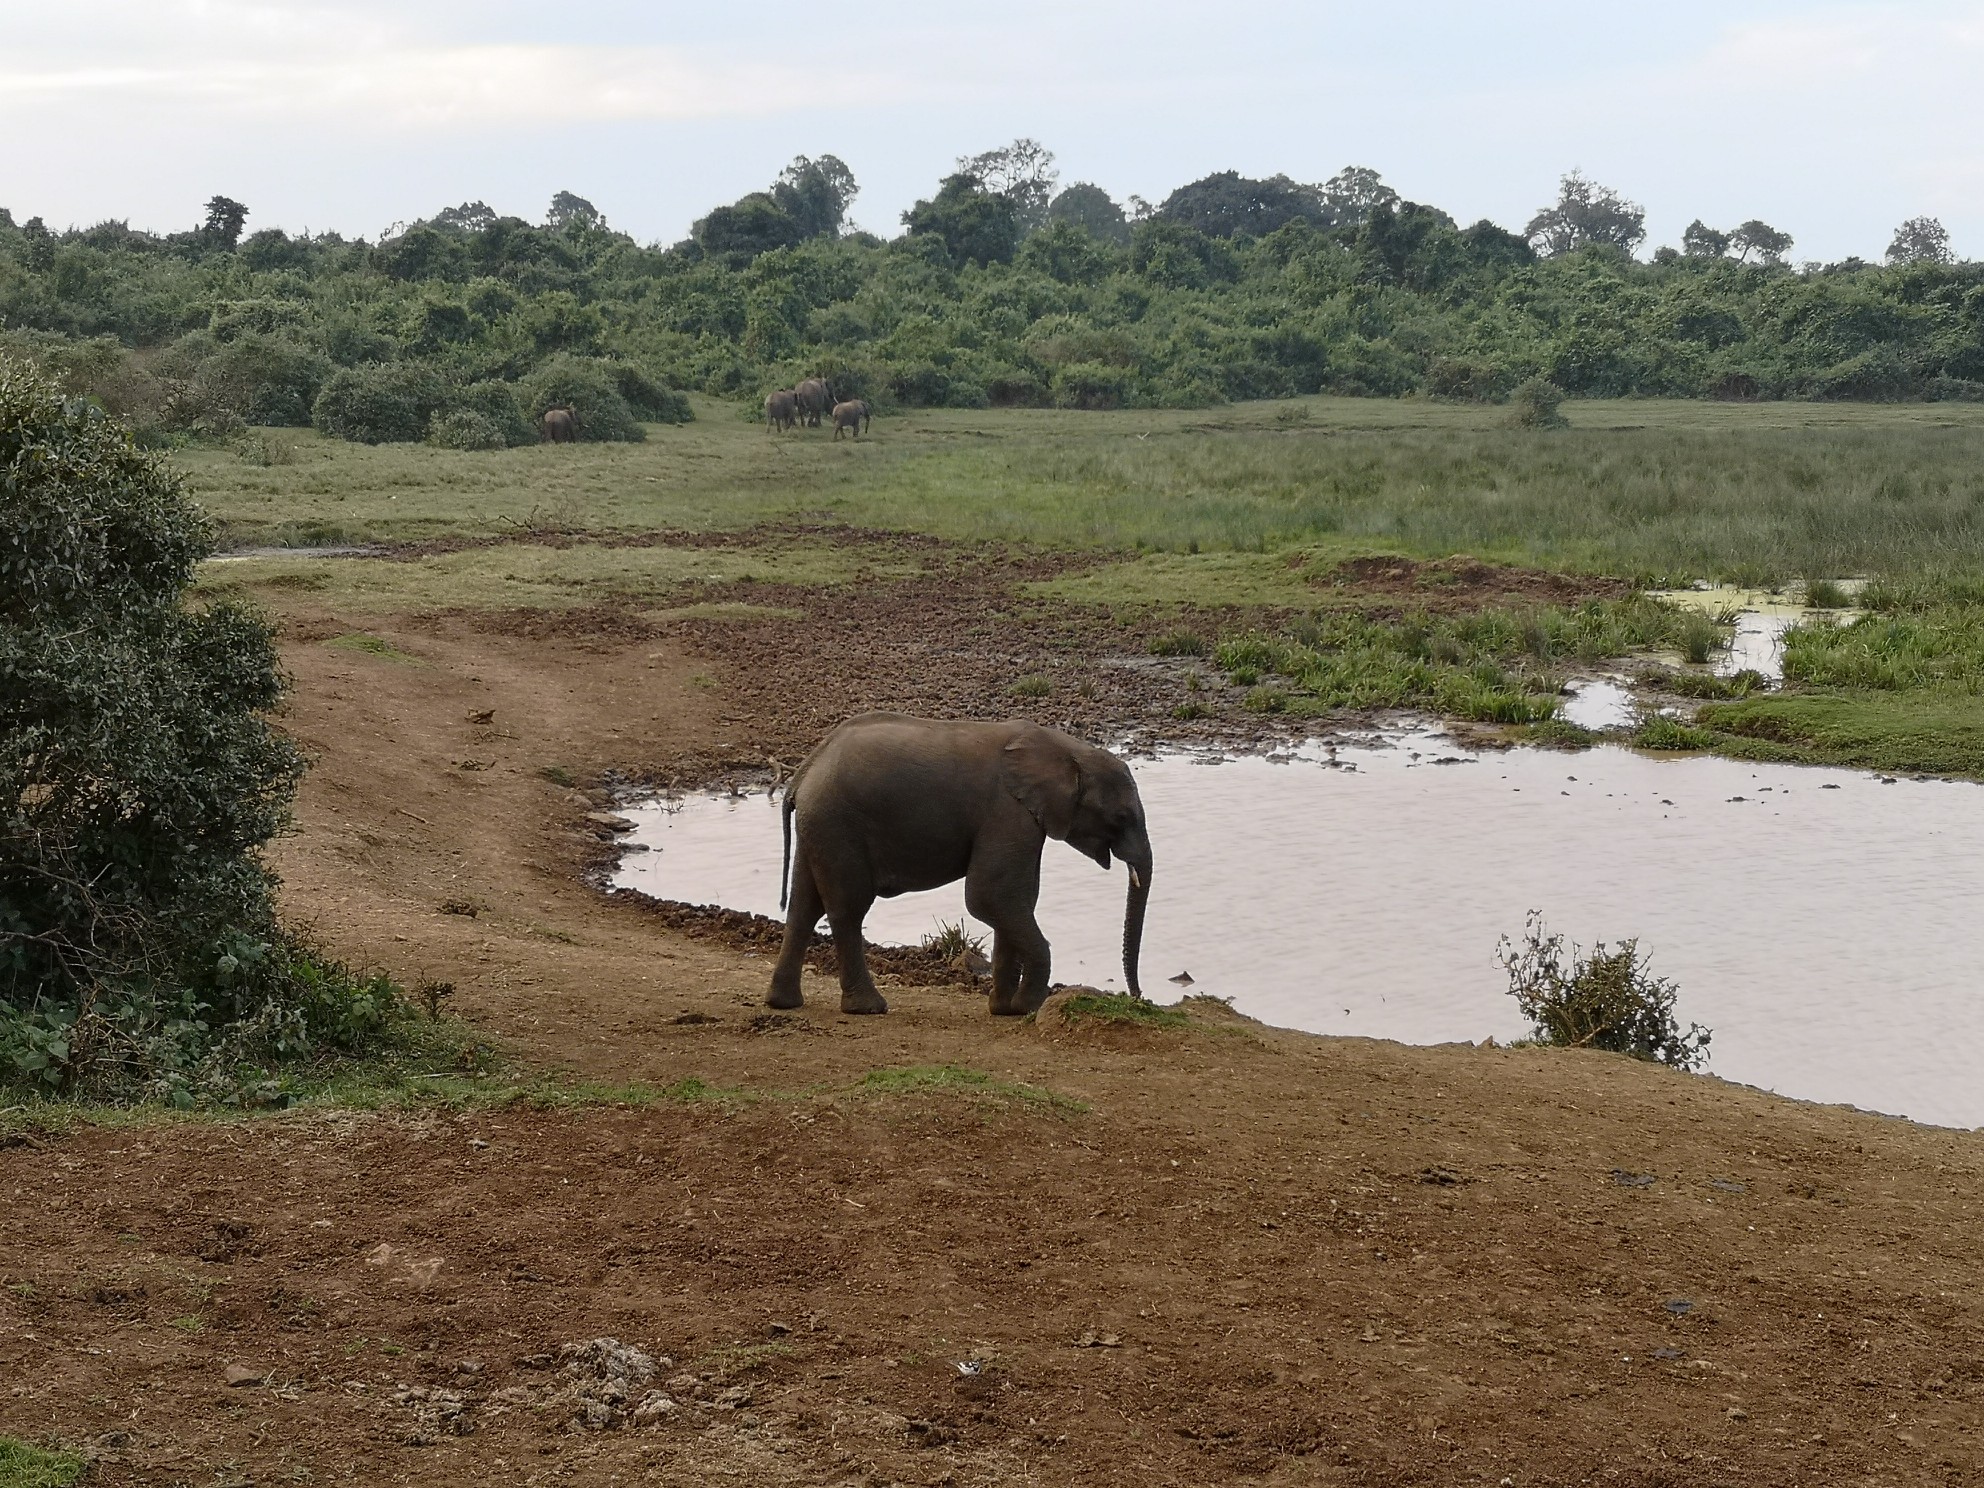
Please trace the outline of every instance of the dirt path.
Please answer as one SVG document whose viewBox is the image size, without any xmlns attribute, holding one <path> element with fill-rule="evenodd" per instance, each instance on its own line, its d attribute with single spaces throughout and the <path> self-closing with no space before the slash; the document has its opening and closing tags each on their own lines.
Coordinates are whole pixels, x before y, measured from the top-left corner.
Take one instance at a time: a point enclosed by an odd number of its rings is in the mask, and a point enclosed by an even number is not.
<svg viewBox="0 0 1984 1488">
<path fill-rule="evenodd" d="M 786 748 L 772 680 L 738 681 L 739 651 L 599 615 L 525 627 L 471 616 L 364 624 L 385 652 L 329 643 L 358 623 L 297 607 L 284 653 L 298 681 L 290 726 L 318 757 L 281 859 L 289 902 L 335 949 L 411 980 L 452 980 L 458 1010 L 534 1061 L 677 1090 L 649 1106 L 449 1115 L 311 1115 L 100 1130 L 0 1153 L 0 1433 L 90 1444 L 97 1482 L 1296 1484 L 1958 1485 L 1984 1476 L 1984 1307 L 1978 1285 L 1980 1138 L 1790 1102 L 1601 1055 L 1387 1045 L 1276 1032 L 1203 1004 L 1182 1031 L 995 1022 L 962 990 L 895 988 L 887 1019 L 844 1020 L 818 978 L 800 1015 L 764 1016 L 765 960 L 687 937 L 582 886 L 597 801 L 548 777 L 687 774 Z M 831 708 L 976 684 L 926 668 L 834 666 Z M 823 654 L 862 654 L 847 612 L 814 612 Z M 644 1351 L 640 1358 L 559 1351 L 604 1336 Z"/>
</svg>

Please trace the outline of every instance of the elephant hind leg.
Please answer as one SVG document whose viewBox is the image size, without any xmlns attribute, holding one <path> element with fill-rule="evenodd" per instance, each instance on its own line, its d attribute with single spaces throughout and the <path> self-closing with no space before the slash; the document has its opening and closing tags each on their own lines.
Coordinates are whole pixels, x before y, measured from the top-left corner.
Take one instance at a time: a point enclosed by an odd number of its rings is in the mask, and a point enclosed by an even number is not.
<svg viewBox="0 0 1984 1488">
<path fill-rule="evenodd" d="M 802 981 L 805 958 L 815 929 L 824 910 L 822 899 L 804 854 L 794 863 L 784 939 L 779 958 L 774 971 L 766 1005 L 781 1009 L 796 1009 L 804 1004 Z"/>
<path fill-rule="evenodd" d="M 888 1011 L 887 1003 L 880 993 L 867 966 L 863 930 L 865 915 L 872 902 L 872 895 L 865 903 L 829 906 L 828 914 L 836 947 L 842 991 L 840 1011 L 850 1014 L 882 1014 Z"/>
</svg>

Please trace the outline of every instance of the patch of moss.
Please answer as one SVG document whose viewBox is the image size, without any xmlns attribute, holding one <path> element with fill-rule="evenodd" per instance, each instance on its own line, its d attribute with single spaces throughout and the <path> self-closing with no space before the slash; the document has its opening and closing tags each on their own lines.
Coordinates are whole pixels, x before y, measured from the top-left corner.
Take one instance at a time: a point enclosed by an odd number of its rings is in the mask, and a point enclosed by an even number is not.
<svg viewBox="0 0 1984 1488">
<path fill-rule="evenodd" d="M 1065 1025 L 1077 1026 L 1085 1022 L 1094 1022 L 1153 1028 L 1176 1029 L 1185 1027 L 1190 1022 L 1188 1014 L 1178 1008 L 1120 994 L 1076 993 L 1061 1001 L 1059 1015 Z"/>
</svg>

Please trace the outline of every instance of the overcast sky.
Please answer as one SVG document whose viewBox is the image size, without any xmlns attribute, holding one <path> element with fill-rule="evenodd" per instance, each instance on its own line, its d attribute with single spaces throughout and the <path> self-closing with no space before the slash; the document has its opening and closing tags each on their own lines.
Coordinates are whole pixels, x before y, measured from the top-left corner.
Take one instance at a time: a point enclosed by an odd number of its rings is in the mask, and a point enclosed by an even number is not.
<svg viewBox="0 0 1984 1488">
<path fill-rule="evenodd" d="M 537 221 L 553 191 L 572 189 L 641 240 L 674 241 L 709 207 L 766 185 L 794 154 L 839 154 L 862 183 L 853 218 L 887 236 L 960 156 L 1031 135 L 1055 150 L 1063 177 L 1153 199 L 1215 169 L 1319 181 L 1350 162 L 1374 167 L 1406 197 L 1519 229 L 1572 166 L 1646 205 L 1651 246 L 1675 242 L 1693 217 L 1724 228 L 1755 216 L 1795 235 L 1794 259 L 1879 256 L 1900 219 L 1939 216 L 1961 253 L 1984 256 L 1984 0 L 1838 4 L 1687 0 L 1629 4 L 1420 0 L 1419 4 L 1030 0 L 951 8 L 889 0 L 834 6 L 483 0 L 93 0 L 87 4 L 0 0 L 0 205 L 59 227 L 121 217 L 152 230 L 191 227 L 215 192 L 249 204 L 250 224 L 366 235 L 469 199 Z"/>
</svg>

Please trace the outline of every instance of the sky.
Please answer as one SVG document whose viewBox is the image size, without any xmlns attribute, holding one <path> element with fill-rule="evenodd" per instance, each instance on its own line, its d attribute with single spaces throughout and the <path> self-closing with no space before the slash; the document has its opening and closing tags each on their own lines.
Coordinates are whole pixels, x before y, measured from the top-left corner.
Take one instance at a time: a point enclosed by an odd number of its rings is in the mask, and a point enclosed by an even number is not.
<svg viewBox="0 0 1984 1488">
<path fill-rule="evenodd" d="M 249 225 L 367 236 L 470 199 L 536 221 L 555 191 L 576 191 L 639 241 L 676 242 L 708 208 L 767 185 L 794 155 L 838 154 L 861 182 L 853 220 L 892 237 L 904 210 L 966 156 L 1027 135 L 1054 150 L 1062 178 L 1159 201 L 1174 187 L 1221 169 L 1319 182 L 1349 163 L 1374 167 L 1406 198 L 1520 229 L 1573 167 L 1647 208 L 1648 252 L 1700 218 L 1721 229 L 1757 217 L 1794 236 L 1793 260 L 1877 259 L 1903 218 L 1937 216 L 1966 257 L 1984 249 L 1984 0 L 1842 3 L 1720 0 L 1372 4 L 1366 1 L 1015 0 L 956 8 L 894 0 L 819 7 L 589 0 L 526 4 L 505 0 L 75 0 L 0 0 L 0 207 L 62 227 L 114 218 L 160 232 L 194 226 L 215 193 L 249 205 Z"/>
</svg>

